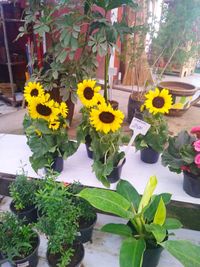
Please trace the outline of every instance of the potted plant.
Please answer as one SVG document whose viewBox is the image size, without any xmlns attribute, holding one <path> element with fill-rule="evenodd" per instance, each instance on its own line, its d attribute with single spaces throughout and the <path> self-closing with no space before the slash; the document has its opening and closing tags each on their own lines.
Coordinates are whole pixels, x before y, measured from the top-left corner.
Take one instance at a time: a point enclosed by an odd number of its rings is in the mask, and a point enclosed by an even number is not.
<svg viewBox="0 0 200 267">
<path fill-rule="evenodd" d="M 37 222 L 37 210 L 35 206 L 35 194 L 39 187 L 38 181 L 35 179 L 28 179 L 24 171 L 22 173 L 17 175 L 16 178 L 11 184 L 9 188 L 9 191 L 12 198 L 12 202 L 10 204 L 10 208 L 13 213 L 20 219 L 24 219 L 27 223 Z"/>
<path fill-rule="evenodd" d="M 92 237 L 93 229 L 96 223 L 97 219 L 97 215 L 94 208 L 92 207 L 90 203 L 82 198 L 79 198 L 75 196 L 74 195 L 78 194 L 82 189 L 82 188 L 81 184 L 77 183 L 73 183 L 67 187 L 67 189 L 69 193 L 69 197 L 72 197 L 72 200 L 75 206 L 79 208 L 80 211 L 79 216 L 78 222 L 79 226 L 79 231 L 80 233 L 77 238 L 81 243 L 85 243 L 89 241 L 92 241 Z"/>
<path fill-rule="evenodd" d="M 117 182 L 120 178 L 122 168 L 125 162 L 125 158 L 122 162 L 122 160 L 124 157 L 125 153 L 120 151 L 120 146 L 123 142 L 123 138 L 121 130 L 121 125 L 123 121 L 124 117 L 123 113 L 119 110 L 114 110 L 110 104 L 103 103 L 98 105 L 97 107 L 92 108 L 90 113 L 89 120 L 92 127 L 90 127 L 91 144 L 91 148 L 93 152 L 93 163 L 92 168 L 95 173 L 97 178 L 106 186 L 109 187 L 111 183 Z"/>
<path fill-rule="evenodd" d="M 92 126 L 91 126 L 89 118 L 90 117 L 90 113 L 92 108 L 104 103 L 105 103 L 105 99 L 104 98 L 99 92 L 101 88 L 100 86 L 96 86 L 96 82 L 95 80 L 87 79 L 89 80 L 84 79 L 81 83 L 78 84 L 77 94 L 83 106 L 80 111 L 82 115 L 82 120 L 78 127 L 77 132 L 77 140 L 80 145 L 81 142 L 85 143 L 87 152 L 89 158 L 93 158 L 93 153 L 91 149 L 91 141 L 90 130 Z"/>
<path fill-rule="evenodd" d="M 84 248 L 82 244 L 76 240 L 77 235 L 79 226 L 78 223 L 79 213 L 80 215 L 79 207 L 75 206 L 71 198 L 68 196 L 66 186 L 62 183 L 57 183 L 54 177 L 50 176 L 46 178 L 44 185 L 38 192 L 36 195 L 36 199 L 39 216 L 37 228 L 45 234 L 48 240 L 47 257 L 50 266 L 69 266 L 71 267 L 80 266 L 82 260 L 84 256 Z"/>
<path fill-rule="evenodd" d="M 38 249 L 40 241 L 39 237 L 35 231 L 33 231 L 30 225 L 24 225 L 22 221 L 18 219 L 15 215 L 9 212 L 1 212 L 0 215 L 0 251 L 4 258 L 8 260 L 15 266 L 29 266 L 36 267 L 38 263 Z"/>
<path fill-rule="evenodd" d="M 196 134 L 196 137 L 191 135 L 186 131 L 179 132 L 177 136 L 169 137 L 169 143 L 168 147 L 164 151 L 162 157 L 162 164 L 169 167 L 170 171 L 178 173 L 184 172 L 183 173 L 184 178 L 183 183 L 183 188 L 187 194 L 191 195 L 191 196 L 200 198 L 200 127 L 194 127 L 190 132 Z"/>
<path fill-rule="evenodd" d="M 181 223 L 176 219 L 166 217 L 166 204 L 170 202 L 171 194 L 163 193 L 159 195 L 152 195 L 157 185 L 157 180 L 155 176 L 151 176 L 149 180 L 142 196 L 140 196 L 134 187 L 129 182 L 122 180 L 118 183 L 116 191 L 101 189 L 92 189 L 88 188 L 81 191 L 78 196 L 82 197 L 91 203 L 96 208 L 105 212 L 108 212 L 128 220 L 128 224 L 115 224 L 113 223 L 103 226 L 102 231 L 122 236 L 124 239 L 121 246 L 120 253 L 120 267 L 156 267 L 162 250 L 164 248 L 180 261 L 185 266 L 198 266 L 199 262 L 199 255 L 200 247 L 192 244 L 190 242 L 181 240 L 170 240 L 170 230 L 178 229 L 181 227 Z"/>
<path fill-rule="evenodd" d="M 44 91 L 43 87 L 39 83 L 35 83 L 29 82 L 25 88 L 24 95 L 26 100 L 28 104 L 28 114 L 25 115 L 23 124 L 24 128 L 27 138 L 27 143 L 33 153 L 30 159 L 31 164 L 34 170 L 36 171 L 41 168 L 51 165 L 54 170 L 61 172 L 63 168 L 63 158 L 66 158 L 70 156 L 76 151 L 77 147 L 77 143 L 68 139 L 66 118 L 68 110 L 67 106 L 64 102 L 58 103 L 50 98 L 50 95 Z"/>
<path fill-rule="evenodd" d="M 146 135 L 142 135 L 140 134 L 136 137 L 135 141 L 135 145 L 136 149 L 141 151 L 141 159 L 143 162 L 152 164 L 158 161 L 159 155 L 164 149 L 167 143 L 168 139 L 168 126 L 166 120 L 163 115 L 164 113 L 168 113 L 171 107 L 172 103 L 172 98 L 168 91 L 169 90 L 164 89 L 160 91 L 157 87 L 154 91 L 150 90 L 145 96 L 146 99 L 143 106 L 143 117 L 144 121 L 150 124 L 151 126 Z"/>
</svg>

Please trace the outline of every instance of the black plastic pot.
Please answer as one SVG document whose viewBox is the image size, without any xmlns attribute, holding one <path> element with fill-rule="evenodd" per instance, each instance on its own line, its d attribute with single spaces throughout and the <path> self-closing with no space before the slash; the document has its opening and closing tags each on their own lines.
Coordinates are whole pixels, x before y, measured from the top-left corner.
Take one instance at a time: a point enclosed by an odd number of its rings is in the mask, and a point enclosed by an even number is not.
<svg viewBox="0 0 200 267">
<path fill-rule="evenodd" d="M 39 258 L 38 257 L 38 250 L 40 242 L 39 236 L 37 235 L 35 242 L 35 246 L 33 251 L 30 255 L 23 259 L 18 260 L 14 260 L 14 265 L 12 266 L 17 267 L 26 266 L 35 267 L 37 266 Z"/>
<path fill-rule="evenodd" d="M 37 218 L 38 218 L 37 214 L 37 210 L 35 206 L 33 205 L 24 209 L 24 210 L 19 211 L 15 209 L 13 200 L 10 204 L 10 210 L 20 219 L 25 220 L 23 221 L 27 224 L 29 223 L 33 223 L 37 222 Z"/>
<path fill-rule="evenodd" d="M 147 148 L 146 148 L 140 151 L 140 157 L 143 162 L 147 163 L 152 164 L 157 162 L 159 158 L 159 153 L 150 147 L 149 147 Z"/>
<path fill-rule="evenodd" d="M 77 240 L 82 243 L 85 243 L 93 240 L 92 239 L 93 230 L 97 220 L 97 214 L 96 214 L 93 220 L 89 221 L 88 224 L 88 225 L 81 226 L 81 224 L 79 229 L 80 233 L 80 236 L 77 237 Z"/>
<path fill-rule="evenodd" d="M 78 267 L 80 266 L 82 261 L 84 257 L 84 248 L 82 244 L 81 243 L 77 243 L 72 246 L 72 247 L 74 250 L 74 254 L 71 258 L 71 262 L 65 267 Z M 47 259 L 50 267 L 56 267 L 60 260 L 61 254 L 59 253 L 53 255 L 48 252 L 50 251 L 47 251 Z"/>
<path fill-rule="evenodd" d="M 120 178 L 121 176 L 122 168 L 126 161 L 126 159 L 124 159 L 121 165 L 118 166 L 113 168 L 113 170 L 107 177 L 107 181 L 108 179 L 109 183 L 113 183 L 117 182 Z"/>
<path fill-rule="evenodd" d="M 90 135 L 87 135 L 85 138 L 85 143 L 87 154 L 90 159 L 93 159 L 93 151 L 91 149 L 91 140 L 92 142 Z"/>
<path fill-rule="evenodd" d="M 161 254 L 163 250 L 164 249 L 160 246 L 158 246 L 154 248 L 147 248 L 144 253 L 143 258 L 143 262 L 142 267 L 156 267 L 158 264 Z"/>
<path fill-rule="evenodd" d="M 56 157 L 52 166 L 53 170 L 60 173 L 61 171 L 62 173 L 64 162 L 64 161 L 62 157 Z"/>
<path fill-rule="evenodd" d="M 191 196 L 196 198 L 200 198 L 200 177 L 198 177 L 195 175 L 194 175 L 191 173 L 184 171 L 183 174 L 184 174 L 183 187 L 184 191 Z"/>
<path fill-rule="evenodd" d="M 131 122 L 133 118 L 134 117 L 138 117 L 136 118 L 142 119 L 142 116 L 143 118 L 141 111 L 140 113 L 140 109 L 143 103 L 143 101 L 141 101 L 133 99 L 133 95 L 131 94 L 129 97 L 128 105 L 127 118 L 127 122 L 130 123 L 131 123 Z"/>
</svg>

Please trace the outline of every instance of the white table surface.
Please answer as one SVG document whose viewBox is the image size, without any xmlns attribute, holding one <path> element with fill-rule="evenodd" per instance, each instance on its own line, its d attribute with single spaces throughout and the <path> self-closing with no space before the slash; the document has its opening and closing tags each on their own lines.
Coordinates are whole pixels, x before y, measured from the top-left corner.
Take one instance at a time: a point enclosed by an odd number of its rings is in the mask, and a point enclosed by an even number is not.
<svg viewBox="0 0 200 267">
<path fill-rule="evenodd" d="M 125 179 L 132 183 L 139 193 L 143 193 L 146 183 L 151 175 L 156 175 L 158 179 L 158 185 L 155 193 L 157 194 L 167 192 L 172 194 L 172 199 L 182 202 L 186 202 L 196 204 L 200 204 L 200 199 L 191 197 L 184 192 L 182 188 L 183 179 L 182 174 L 178 175 L 169 171 L 168 168 L 162 166 L 160 161 L 155 164 L 146 164 L 141 161 L 139 153 L 136 154 L 133 147 L 129 152 L 128 156 L 122 170 L 121 179 Z M 31 156 L 31 152 L 26 143 L 26 137 L 22 135 L 12 135 L 6 134 L 0 138 L 0 173 L 6 173 L 15 175 L 19 171 L 22 166 L 24 166 L 28 176 L 36 178 L 41 177 L 33 171 L 29 162 L 29 156 Z M 58 180 L 63 182 L 67 182 L 71 183 L 75 181 L 79 181 L 82 184 L 87 186 L 105 188 L 97 179 L 92 171 L 91 164 L 92 166 L 92 160 L 87 157 L 85 145 L 84 144 L 79 147 L 78 151 L 64 162 L 64 171 L 59 175 Z M 111 185 L 111 189 L 116 189 L 116 183 Z"/>
</svg>

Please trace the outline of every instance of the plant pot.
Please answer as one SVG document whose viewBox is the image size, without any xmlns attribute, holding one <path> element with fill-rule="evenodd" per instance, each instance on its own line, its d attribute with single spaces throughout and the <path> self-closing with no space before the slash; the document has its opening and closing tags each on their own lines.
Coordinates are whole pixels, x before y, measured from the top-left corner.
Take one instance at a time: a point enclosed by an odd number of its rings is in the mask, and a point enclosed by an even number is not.
<svg viewBox="0 0 200 267">
<path fill-rule="evenodd" d="M 163 250 L 164 249 L 160 246 L 156 246 L 158 247 L 151 248 L 147 248 L 144 253 L 143 258 L 143 262 L 142 267 L 156 267 L 158 264 L 161 254 Z"/>
<path fill-rule="evenodd" d="M 141 112 L 140 109 L 144 101 L 143 98 L 140 100 L 134 99 L 134 95 L 132 93 L 129 97 L 128 105 L 127 118 L 127 122 L 130 123 L 131 123 L 131 122 L 133 118 L 134 117 L 138 117 L 136 118 L 142 119 L 142 117 L 143 117 Z"/>
<path fill-rule="evenodd" d="M 85 143 L 87 154 L 90 159 L 93 159 L 93 151 L 91 149 L 91 140 L 92 142 L 90 135 L 87 135 L 85 138 Z"/>
<path fill-rule="evenodd" d="M 159 157 L 159 153 L 150 147 L 149 147 L 147 148 L 146 148 L 140 151 L 140 157 L 143 162 L 150 164 L 156 163 L 158 161 Z"/>
<path fill-rule="evenodd" d="M 52 166 L 53 170 L 60 173 L 61 171 L 62 173 L 64 162 L 64 161 L 62 157 L 56 157 Z"/>
<path fill-rule="evenodd" d="M 117 110 L 119 107 L 119 103 L 116 101 L 114 100 L 110 100 L 108 101 L 111 106 L 114 110 Z"/>
<path fill-rule="evenodd" d="M 77 240 L 82 243 L 85 243 L 89 241 L 93 241 L 92 240 L 93 229 L 96 223 L 97 219 L 97 215 L 96 213 L 94 219 L 92 219 L 92 220 L 88 222 L 89 221 L 84 221 L 82 220 L 79 224 L 80 237 L 79 235 L 77 238 Z"/>
<path fill-rule="evenodd" d="M 78 267 L 80 266 L 82 261 L 84 257 L 84 248 L 82 244 L 81 243 L 77 243 L 72 246 L 72 247 L 74 250 L 74 254 L 71 259 L 71 262 L 65 267 Z M 50 254 L 48 250 L 47 253 L 47 259 L 50 267 L 56 267 L 58 263 L 60 260 L 61 255 L 60 253 L 54 254 Z"/>
<path fill-rule="evenodd" d="M 113 168 L 113 170 L 107 177 L 108 182 L 111 183 L 115 183 L 119 180 L 121 176 L 122 168 L 126 161 L 126 159 L 124 159 L 122 163 L 120 163 L 122 164 L 118 166 Z"/>
<path fill-rule="evenodd" d="M 40 242 L 39 236 L 37 234 L 37 236 L 34 243 L 35 243 L 35 245 L 32 253 L 25 258 L 23 259 L 15 260 L 14 258 L 13 262 L 14 260 L 14 265 L 12 266 L 17 267 L 28 266 L 32 267 L 36 267 L 38 263 L 39 258 L 38 257 L 38 250 Z"/>
<path fill-rule="evenodd" d="M 158 84 L 158 88 L 162 89 L 165 88 L 169 90 L 170 94 L 172 94 L 173 102 L 173 106 L 172 108 L 167 115 L 172 116 L 182 116 L 191 106 L 195 104 L 200 100 L 200 96 L 193 100 L 192 99 L 192 98 L 197 91 L 197 88 L 191 84 L 181 82 L 169 81 L 165 81 Z"/>
<path fill-rule="evenodd" d="M 37 222 L 37 217 L 38 219 L 37 212 L 37 208 L 33 205 L 22 210 L 18 211 L 14 206 L 14 202 L 13 200 L 10 204 L 10 210 L 20 219 L 25 220 L 23 221 L 27 224 L 29 223 L 33 223 Z"/>
<path fill-rule="evenodd" d="M 191 196 L 196 198 L 200 198 L 200 177 L 196 176 L 191 173 L 184 171 L 183 174 L 184 175 L 183 186 L 184 191 Z"/>
</svg>

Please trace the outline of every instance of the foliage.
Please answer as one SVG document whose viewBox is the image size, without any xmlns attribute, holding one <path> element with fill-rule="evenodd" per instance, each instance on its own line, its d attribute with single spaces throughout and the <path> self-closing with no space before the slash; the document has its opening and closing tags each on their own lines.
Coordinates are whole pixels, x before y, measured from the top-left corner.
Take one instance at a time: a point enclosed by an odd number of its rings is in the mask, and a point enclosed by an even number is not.
<svg viewBox="0 0 200 267">
<path fill-rule="evenodd" d="M 37 190 L 39 185 L 37 180 L 35 179 L 30 179 L 29 180 L 23 170 L 23 173 L 16 176 L 16 178 L 11 184 L 9 188 L 9 191 L 12 198 L 13 198 L 14 206 L 16 209 L 17 210 L 22 210 L 35 204 L 35 194 Z"/>
<path fill-rule="evenodd" d="M 116 192 L 103 189 L 90 189 L 88 188 L 81 191 L 78 196 L 82 197 L 91 203 L 96 208 L 105 212 L 108 212 L 126 219 L 129 221 L 128 224 L 113 224 L 113 223 L 103 226 L 102 230 L 106 232 L 116 234 L 124 237 L 120 251 L 120 267 L 138 267 L 142 266 L 144 251 L 148 248 L 156 248 L 160 246 L 164 247 L 186 267 L 193 266 L 197 266 L 200 259 L 199 252 L 200 247 L 182 240 L 174 241 L 168 240 L 169 235 L 168 230 L 177 229 L 181 227 L 181 223 L 176 219 L 170 218 L 166 218 L 166 204 L 170 202 L 171 194 L 163 193 L 159 195 L 152 195 L 157 185 L 157 180 L 155 176 L 151 176 L 141 197 L 136 190 L 129 182 L 122 180 L 118 183 Z"/>
<path fill-rule="evenodd" d="M 190 172 L 195 175 L 200 175 L 200 165 L 199 167 L 197 163 L 195 163 L 195 159 L 199 152 L 195 151 L 194 142 L 200 140 L 200 139 L 196 139 L 194 136 L 190 136 L 187 131 L 181 131 L 177 136 L 171 137 L 169 139 L 169 144 L 168 146 L 163 153 L 162 158 L 162 164 L 169 167 L 170 171 L 178 173 L 180 173 L 184 171 Z"/>
<path fill-rule="evenodd" d="M 31 229 L 30 225 L 25 225 L 24 226 L 23 221 L 18 220 L 16 216 L 13 214 L 9 212 L 1 212 L 0 215 L 0 250 L 3 255 L 11 261 L 16 260 L 14 259 L 18 258 L 22 259 L 26 257 L 32 252 L 33 246 L 33 241 L 36 236 L 36 233 Z"/>
<path fill-rule="evenodd" d="M 142 150 L 149 147 L 153 148 L 154 150 L 158 152 L 162 152 L 163 151 L 168 140 L 168 126 L 166 120 L 163 116 L 164 115 L 157 113 L 159 114 L 154 115 L 150 113 L 147 111 L 145 111 L 143 117 L 144 121 L 150 124 L 151 126 L 146 135 L 142 135 L 140 134 L 136 137 L 135 142 L 136 151 L 137 150 Z"/>
<path fill-rule="evenodd" d="M 61 253 L 61 259 L 60 266 L 62 266 L 63 262 L 66 261 L 66 255 L 72 256 L 71 249 L 67 255 L 66 246 L 69 246 L 69 250 L 74 242 L 77 235 L 78 227 L 78 220 L 80 212 L 79 208 L 74 205 L 72 199 L 68 195 L 66 187 L 61 183 L 57 183 L 54 178 L 55 177 L 50 176 L 46 178 L 44 185 L 36 194 L 36 205 L 39 211 L 40 216 L 37 224 L 37 228 L 43 232 L 47 236 L 48 240 L 48 249 L 51 254 Z"/>
</svg>

